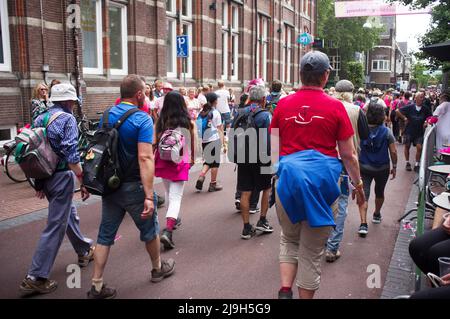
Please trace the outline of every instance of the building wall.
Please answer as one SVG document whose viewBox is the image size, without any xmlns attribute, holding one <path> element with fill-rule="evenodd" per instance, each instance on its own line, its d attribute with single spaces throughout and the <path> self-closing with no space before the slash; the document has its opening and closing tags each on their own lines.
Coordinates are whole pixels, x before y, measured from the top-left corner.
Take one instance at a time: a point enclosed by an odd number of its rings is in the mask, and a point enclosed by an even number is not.
<svg viewBox="0 0 450 319">
<path fill-rule="evenodd" d="M 166 0 L 130 0 L 126 1 L 101 0 L 102 24 L 102 36 L 100 41 L 103 61 L 100 74 L 87 74 L 83 72 L 83 40 L 80 32 L 78 45 L 75 49 L 74 30 L 67 27 L 66 23 L 71 13 L 66 11 L 70 4 L 81 4 L 81 0 L 42 0 L 42 11 L 40 0 L 6 0 L 8 9 L 11 62 L 11 71 L 0 72 L 0 128 L 7 126 L 20 126 L 30 121 L 30 102 L 32 89 L 39 83 L 44 81 L 48 83 L 53 79 L 75 82 L 76 48 L 78 52 L 84 109 L 90 118 L 98 118 L 96 112 L 101 111 L 113 103 L 119 95 L 119 85 L 124 75 L 114 75 L 111 70 L 110 51 L 114 42 L 121 40 L 110 37 L 110 26 L 109 7 L 118 3 L 126 6 L 128 66 L 128 73 L 135 73 L 144 76 L 147 80 L 166 79 L 178 87 L 183 86 L 182 68 L 181 61 L 176 61 L 177 73 L 175 77 L 168 77 L 167 57 L 169 53 L 167 24 L 170 16 L 166 11 Z M 267 75 L 265 80 L 269 82 L 275 79 L 280 79 L 286 70 L 283 66 L 283 58 L 286 49 L 285 36 L 286 26 L 292 27 L 291 47 L 290 80 L 286 85 L 290 87 L 299 85 L 299 60 L 310 48 L 302 48 L 296 44 L 297 37 L 305 31 L 315 34 L 316 30 L 316 0 L 244 0 L 219 0 L 215 1 L 199 0 L 192 0 L 192 14 L 191 19 L 193 39 L 192 48 L 192 77 L 186 80 L 186 87 L 196 87 L 208 83 L 216 83 L 222 76 L 222 54 L 229 55 L 228 72 L 230 76 L 231 44 L 225 53 L 222 41 L 222 3 L 226 1 L 229 7 L 237 6 L 239 14 L 239 27 L 238 74 L 237 79 L 226 78 L 227 85 L 241 90 L 248 81 L 260 75 L 256 67 L 262 60 L 255 50 L 257 37 L 259 33 L 257 17 L 265 17 L 268 22 L 268 36 Z M 176 7 L 181 10 L 182 0 L 174 0 Z M 48 65 L 50 72 L 43 73 L 43 65 Z M 177 22 L 177 31 L 181 33 L 181 26 Z M 215 8 L 210 6 L 216 2 Z"/>
</svg>

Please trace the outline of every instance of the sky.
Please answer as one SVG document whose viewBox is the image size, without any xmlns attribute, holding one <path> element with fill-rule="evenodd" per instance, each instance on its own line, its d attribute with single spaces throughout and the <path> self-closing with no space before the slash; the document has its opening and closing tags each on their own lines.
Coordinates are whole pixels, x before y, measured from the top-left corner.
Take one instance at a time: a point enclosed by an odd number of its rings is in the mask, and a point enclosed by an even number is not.
<svg viewBox="0 0 450 319">
<path fill-rule="evenodd" d="M 427 14 L 415 14 L 411 15 L 397 15 L 397 41 L 402 42 L 408 42 L 408 51 L 418 51 L 420 47 L 418 40 L 427 30 L 429 28 L 431 21 L 431 15 Z"/>
</svg>

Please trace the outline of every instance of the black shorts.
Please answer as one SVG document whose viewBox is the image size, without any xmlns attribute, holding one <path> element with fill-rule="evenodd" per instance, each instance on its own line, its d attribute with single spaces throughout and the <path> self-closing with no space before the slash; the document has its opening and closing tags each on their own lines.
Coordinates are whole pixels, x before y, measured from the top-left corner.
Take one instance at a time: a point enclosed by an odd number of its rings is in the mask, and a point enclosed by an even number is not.
<svg viewBox="0 0 450 319">
<path fill-rule="evenodd" d="M 265 170 L 270 168 L 270 166 L 264 166 L 248 164 L 246 165 L 238 165 L 238 176 L 237 189 L 242 192 L 263 191 L 271 188 L 272 174 L 262 174 L 261 169 Z"/>
<path fill-rule="evenodd" d="M 414 145 L 412 146 L 423 145 L 424 139 L 424 137 L 422 136 L 413 137 L 409 135 L 405 135 L 405 143 L 406 145 L 410 145 L 412 144 Z"/>
<path fill-rule="evenodd" d="M 203 156 L 205 160 L 204 165 L 206 165 L 210 167 L 211 168 L 219 168 L 221 159 L 220 157 L 221 155 L 221 140 L 211 142 L 202 144 L 203 150 Z"/>
</svg>

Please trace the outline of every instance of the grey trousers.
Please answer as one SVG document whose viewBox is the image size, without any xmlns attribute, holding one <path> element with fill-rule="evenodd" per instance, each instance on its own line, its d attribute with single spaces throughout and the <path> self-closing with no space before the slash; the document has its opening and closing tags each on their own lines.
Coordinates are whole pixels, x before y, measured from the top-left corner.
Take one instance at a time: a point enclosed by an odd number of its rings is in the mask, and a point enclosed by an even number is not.
<svg viewBox="0 0 450 319">
<path fill-rule="evenodd" d="M 79 219 L 76 208 L 73 203 L 73 196 L 75 188 L 75 177 L 73 171 L 57 172 L 44 183 L 44 191 L 49 202 L 47 225 L 41 236 L 36 250 L 33 257 L 31 266 L 28 273 L 31 276 L 48 279 L 59 249 L 66 233 L 74 249 L 79 256 L 85 255 L 89 250 L 93 242 L 92 240 L 84 237 L 81 233 L 79 225 Z"/>
</svg>

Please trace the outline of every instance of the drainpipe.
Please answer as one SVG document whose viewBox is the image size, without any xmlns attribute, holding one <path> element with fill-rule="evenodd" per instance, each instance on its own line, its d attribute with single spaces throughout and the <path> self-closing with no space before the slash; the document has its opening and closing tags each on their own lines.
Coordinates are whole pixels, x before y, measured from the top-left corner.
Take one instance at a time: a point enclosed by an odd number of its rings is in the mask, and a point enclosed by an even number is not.
<svg viewBox="0 0 450 319">
<path fill-rule="evenodd" d="M 40 0 L 40 8 L 41 28 L 41 40 L 42 60 L 42 71 L 44 79 L 44 81 L 47 85 L 48 81 L 47 74 L 49 71 L 49 67 L 47 63 L 46 62 L 46 52 L 45 39 L 44 32 L 45 26 L 44 21 L 43 0 Z"/>
<path fill-rule="evenodd" d="M 80 105 L 81 106 L 77 108 L 78 112 L 78 114 L 82 119 L 83 112 L 82 108 L 83 100 L 81 86 L 81 74 L 79 50 L 80 36 L 80 29 L 75 27 L 75 28 L 71 29 L 73 30 L 74 52 L 74 57 L 75 61 L 74 70 L 73 74 L 75 78 L 75 86 L 78 98 L 81 100 Z M 72 4 L 77 4 L 77 0 L 72 0 Z"/>
<path fill-rule="evenodd" d="M 254 65 L 255 69 L 255 73 L 254 78 L 257 78 L 258 76 L 258 66 L 257 59 L 258 43 L 259 39 L 258 12 L 258 7 L 257 0 L 254 0 L 254 4 L 255 20 L 255 31 L 256 29 L 255 36 L 255 40 L 256 40 L 254 45 L 255 55 L 254 54 L 255 61 Z"/>
</svg>

